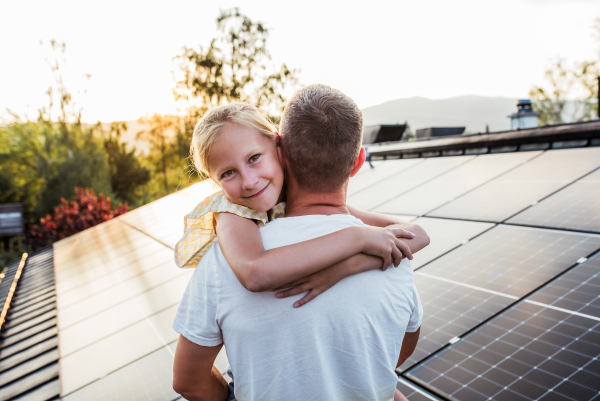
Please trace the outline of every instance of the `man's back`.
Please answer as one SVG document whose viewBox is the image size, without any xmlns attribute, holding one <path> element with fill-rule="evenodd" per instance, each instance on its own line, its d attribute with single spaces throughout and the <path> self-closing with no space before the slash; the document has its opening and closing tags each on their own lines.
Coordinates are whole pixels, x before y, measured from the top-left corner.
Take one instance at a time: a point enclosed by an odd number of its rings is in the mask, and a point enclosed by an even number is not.
<svg viewBox="0 0 600 401">
<path fill-rule="evenodd" d="M 329 400 L 333 399 L 358 400 L 392 400 L 397 377 L 394 372 L 405 331 L 415 331 L 420 325 L 421 307 L 414 286 L 411 265 L 406 260 L 396 269 L 371 271 L 346 278 L 305 306 L 294 310 L 293 303 L 302 296 L 280 300 L 272 292 L 252 293 L 243 288 L 227 264 L 217 244 L 205 256 L 194 275 L 182 303 L 194 303 L 193 314 L 178 315 L 173 326 L 188 339 L 201 345 L 214 346 L 224 342 L 235 380 L 236 396 L 237 400 Z M 340 214 L 328 216 L 316 215 L 278 219 L 262 228 L 261 235 L 266 249 L 288 245 L 328 234 L 362 222 L 350 216 Z"/>
</svg>

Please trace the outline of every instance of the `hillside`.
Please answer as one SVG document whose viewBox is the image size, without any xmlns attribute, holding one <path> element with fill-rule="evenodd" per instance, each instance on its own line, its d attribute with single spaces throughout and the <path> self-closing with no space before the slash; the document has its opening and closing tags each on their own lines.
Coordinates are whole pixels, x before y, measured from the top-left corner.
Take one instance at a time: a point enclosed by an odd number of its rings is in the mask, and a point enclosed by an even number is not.
<svg viewBox="0 0 600 401">
<path fill-rule="evenodd" d="M 408 122 L 413 131 L 420 128 L 451 126 L 466 126 L 467 132 L 484 132 L 487 124 L 491 132 L 510 129 L 510 120 L 507 116 L 515 112 L 517 99 L 466 95 L 452 98 L 434 100 L 421 97 L 416 97 L 394 100 L 363 109 L 364 125 L 392 124 Z"/>
</svg>

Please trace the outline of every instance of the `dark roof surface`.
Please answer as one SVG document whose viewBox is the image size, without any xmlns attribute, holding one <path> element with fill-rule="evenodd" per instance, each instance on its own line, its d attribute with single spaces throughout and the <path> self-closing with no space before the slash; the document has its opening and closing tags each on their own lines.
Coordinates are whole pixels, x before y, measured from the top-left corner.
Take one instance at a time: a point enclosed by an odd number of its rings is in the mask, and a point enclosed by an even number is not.
<svg viewBox="0 0 600 401">
<path fill-rule="evenodd" d="M 10 264 L 0 285 L 0 298 L 5 306 L 7 313 L 0 332 L 0 400 L 50 400 L 59 399 L 60 389 L 58 361 L 59 357 L 56 318 L 56 295 L 54 281 L 53 251 L 51 247 L 29 256 L 21 262 L 17 261 Z"/>
</svg>

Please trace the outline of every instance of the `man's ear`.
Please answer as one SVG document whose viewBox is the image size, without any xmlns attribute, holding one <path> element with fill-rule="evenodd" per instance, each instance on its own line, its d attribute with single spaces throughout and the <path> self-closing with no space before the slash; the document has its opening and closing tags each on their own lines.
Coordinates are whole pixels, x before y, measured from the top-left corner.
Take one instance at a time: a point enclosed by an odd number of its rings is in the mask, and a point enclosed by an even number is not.
<svg viewBox="0 0 600 401">
<path fill-rule="evenodd" d="M 364 148 L 365 147 L 361 147 L 359 154 L 359 155 L 356 161 L 353 169 L 351 173 L 350 177 L 353 177 L 360 169 L 365 161 L 366 157 L 366 152 Z"/>
<path fill-rule="evenodd" d="M 276 148 L 277 150 L 277 154 L 279 162 L 282 168 L 285 169 L 285 159 L 283 153 L 283 151 L 281 146 L 277 146 Z"/>
</svg>

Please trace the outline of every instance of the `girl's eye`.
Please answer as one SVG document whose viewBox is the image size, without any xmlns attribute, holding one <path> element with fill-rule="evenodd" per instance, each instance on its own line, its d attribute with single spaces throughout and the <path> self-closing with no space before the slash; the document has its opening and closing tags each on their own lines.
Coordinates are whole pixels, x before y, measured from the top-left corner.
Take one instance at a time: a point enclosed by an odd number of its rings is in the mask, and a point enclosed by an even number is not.
<svg viewBox="0 0 600 401">
<path fill-rule="evenodd" d="M 251 161 L 251 163 L 257 160 L 260 156 L 260 154 L 256 154 L 256 155 L 251 156 L 249 160 L 250 163 Z"/>
<path fill-rule="evenodd" d="M 225 171 L 221 176 L 222 180 L 224 178 L 226 178 L 232 175 L 233 174 L 233 170 L 227 170 L 229 171 Z"/>
</svg>

